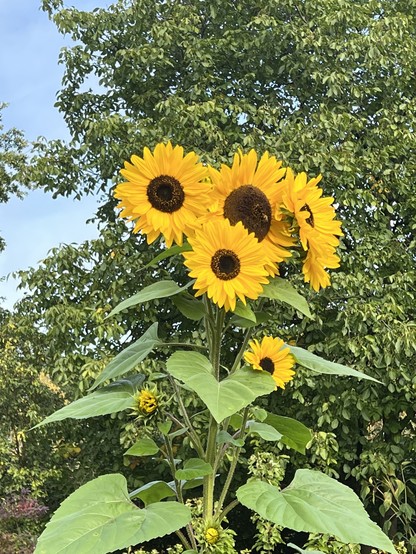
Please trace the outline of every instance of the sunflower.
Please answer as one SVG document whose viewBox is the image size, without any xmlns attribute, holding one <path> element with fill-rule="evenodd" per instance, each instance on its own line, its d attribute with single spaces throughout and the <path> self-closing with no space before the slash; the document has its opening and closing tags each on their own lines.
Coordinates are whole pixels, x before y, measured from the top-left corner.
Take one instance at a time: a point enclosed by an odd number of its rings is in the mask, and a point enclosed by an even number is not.
<svg viewBox="0 0 416 554">
<path fill-rule="evenodd" d="M 343 235 L 341 228 L 341 222 L 335 220 L 335 210 L 332 205 L 334 199 L 330 197 L 322 197 L 323 190 L 317 186 L 321 179 L 321 175 L 308 181 L 306 173 L 300 173 L 295 177 L 293 171 L 288 167 L 285 179 L 285 190 L 283 194 L 281 208 L 292 215 L 294 225 L 293 229 L 297 230 L 302 247 L 307 254 L 304 261 L 303 270 L 305 281 L 310 283 L 315 292 L 330 285 L 329 275 L 324 269 L 339 267 L 339 258 L 334 251 L 339 244 L 339 236 Z"/>
<path fill-rule="evenodd" d="M 255 299 L 262 293 L 262 284 L 268 283 L 267 272 L 264 268 L 266 260 L 263 251 L 259 248 L 259 244 L 253 233 L 249 234 L 240 221 L 233 227 L 227 219 L 209 220 L 203 225 L 202 229 L 196 231 L 195 236 L 188 239 L 193 251 L 184 252 L 185 264 L 190 270 L 190 276 L 196 278 L 193 288 L 197 289 L 196 297 L 205 293 L 220 307 L 224 306 L 225 310 L 235 310 L 237 296 L 245 304 L 245 297 Z"/>
<path fill-rule="evenodd" d="M 274 215 L 277 207 L 281 202 L 283 191 L 283 186 L 281 182 L 286 170 L 274 156 L 270 156 L 267 152 L 258 160 L 256 152 L 252 150 L 247 154 L 242 154 L 240 150 L 234 155 L 233 164 L 231 168 L 223 164 L 220 171 L 213 168 L 209 168 L 211 178 L 214 184 L 212 195 L 213 201 L 211 210 L 213 215 L 222 218 L 226 218 L 234 225 L 241 221 L 245 228 L 257 238 L 268 259 L 267 268 L 269 275 L 275 275 L 278 271 L 275 265 L 291 255 L 287 249 L 293 245 L 288 226 L 281 218 L 276 219 Z"/>
<path fill-rule="evenodd" d="M 322 197 L 323 190 L 317 186 L 322 178 L 321 175 L 308 181 L 306 173 L 302 172 L 295 177 L 293 172 L 289 167 L 286 172 L 285 183 L 285 190 L 283 194 L 282 203 L 283 208 L 292 213 L 299 228 L 299 236 L 303 249 L 307 250 L 312 247 L 314 250 L 325 249 L 327 245 L 334 247 L 338 246 L 339 242 L 338 236 L 342 236 L 341 226 L 341 222 L 334 220 L 335 216 L 335 210 L 332 205 L 335 200 L 331 197 Z"/>
<path fill-rule="evenodd" d="M 253 352 L 245 351 L 244 358 L 246 362 L 253 366 L 254 369 L 266 371 L 271 374 L 276 384 L 276 387 L 285 388 L 285 383 L 291 381 L 295 372 L 291 369 L 294 365 L 295 361 L 289 349 L 280 338 L 264 337 L 260 343 L 255 339 L 249 342 L 249 347 Z"/>
<path fill-rule="evenodd" d="M 174 241 L 181 246 L 184 234 L 192 233 L 195 228 L 199 226 L 198 217 L 205 213 L 209 202 L 208 194 L 211 188 L 210 184 L 204 180 L 207 176 L 207 169 L 198 161 L 198 157 L 193 151 L 184 156 L 183 148 L 179 146 L 173 147 L 169 141 L 166 145 L 161 143 L 156 146 L 152 155 L 148 148 L 144 148 L 143 158 L 133 155 L 130 163 L 125 161 L 125 168 L 120 171 L 128 182 L 118 184 L 115 190 L 115 196 L 120 202 L 117 207 L 122 209 L 120 216 L 135 221 L 134 232 L 145 232 L 149 244 L 162 234 L 168 248 Z"/>
<path fill-rule="evenodd" d="M 158 401 L 155 393 L 146 388 L 140 390 L 137 397 L 138 407 L 141 413 L 146 416 L 150 416 L 157 410 L 158 406 Z"/>
<path fill-rule="evenodd" d="M 328 273 L 324 270 L 327 268 L 332 268 L 330 269 L 338 268 L 340 264 L 340 259 L 334 252 L 334 250 L 329 245 L 325 251 L 320 250 L 316 251 L 313 249 L 308 250 L 306 257 L 303 264 L 303 273 L 305 282 L 310 283 L 311 286 L 317 293 L 321 287 L 324 288 L 330 285 L 330 279 Z"/>
</svg>

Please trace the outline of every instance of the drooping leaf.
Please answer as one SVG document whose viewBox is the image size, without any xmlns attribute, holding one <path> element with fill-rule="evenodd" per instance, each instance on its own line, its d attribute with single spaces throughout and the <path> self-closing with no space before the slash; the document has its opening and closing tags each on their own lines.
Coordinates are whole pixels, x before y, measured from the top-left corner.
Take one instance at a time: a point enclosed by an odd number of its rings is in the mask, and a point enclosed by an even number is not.
<svg viewBox="0 0 416 554">
<path fill-rule="evenodd" d="M 191 390 L 195 391 L 208 408 L 218 423 L 253 402 L 257 397 L 274 391 L 275 385 L 271 376 L 266 372 L 253 371 L 247 368 L 239 369 L 230 376 L 219 382 L 215 378 L 212 373 L 212 366 L 208 359 L 200 353 L 193 352 L 177 351 L 167 360 L 167 370 L 174 377 L 184 382 Z"/>
<path fill-rule="evenodd" d="M 145 505 L 151 504 L 167 498 L 176 496 L 175 488 L 171 486 L 167 483 L 163 481 L 152 481 L 133 491 L 129 495 L 130 499 L 136 498 L 140 498 Z"/>
<path fill-rule="evenodd" d="M 123 381 L 114 383 L 100 390 L 79 399 L 69 404 L 58 410 L 46 418 L 34 427 L 38 427 L 49 423 L 63 420 L 68 418 L 83 419 L 114 413 L 135 407 L 134 390 L 128 381 L 124 380 Z"/>
<path fill-rule="evenodd" d="M 303 366 L 317 373 L 338 375 L 343 376 L 352 376 L 357 378 L 370 380 L 379 383 L 383 384 L 376 379 L 363 373 L 338 363 L 331 362 L 320 357 L 302 348 L 287 345 L 298 363 Z"/>
<path fill-rule="evenodd" d="M 268 284 L 264 286 L 261 296 L 271 299 L 282 301 L 290 305 L 303 314 L 310 318 L 312 317 L 308 304 L 304 297 L 300 295 L 292 285 L 286 280 L 279 277 L 275 277 Z"/>
<path fill-rule="evenodd" d="M 231 319 L 231 323 L 236 327 L 247 328 L 253 327 L 259 324 L 269 321 L 271 316 L 267 312 L 261 311 L 253 312 L 255 317 L 255 321 L 242 317 L 238 315 L 234 315 Z"/>
<path fill-rule="evenodd" d="M 160 450 L 154 440 L 148 437 L 144 437 L 136 441 L 134 445 L 127 450 L 123 455 L 136 456 L 138 457 L 143 456 L 147 456 L 156 454 Z"/>
<path fill-rule="evenodd" d="M 273 426 L 269 425 L 266 423 L 262 423 L 254 421 L 248 421 L 247 424 L 250 433 L 258 434 L 263 440 L 270 441 L 278 441 L 282 439 L 282 434 L 276 430 Z"/>
<path fill-rule="evenodd" d="M 273 427 L 282 435 L 281 442 L 301 453 L 305 455 L 305 449 L 312 437 L 311 431 L 302 423 L 294 419 L 287 417 L 268 413 L 264 422 Z"/>
<path fill-rule="evenodd" d="M 172 426 L 172 421 L 167 421 L 165 422 L 158 422 L 157 425 L 158 428 L 161 433 L 165 436 L 167 436 Z"/>
<path fill-rule="evenodd" d="M 248 304 L 245 305 L 241 302 L 237 302 L 237 303 L 234 310 L 234 314 L 239 317 L 250 321 L 254 323 L 255 324 L 257 323 L 256 316 L 255 314 Z"/>
<path fill-rule="evenodd" d="M 155 503 L 144 509 L 137 508 L 129 499 L 126 480 L 121 474 L 100 476 L 84 485 L 69 496 L 57 510 L 39 538 L 35 552 L 37 554 L 63 554 L 84 553 L 105 554 L 169 534 L 187 524 L 191 519 L 190 509 L 176 502 Z"/>
<path fill-rule="evenodd" d="M 173 303 L 184 316 L 191 320 L 198 321 L 204 317 L 205 313 L 205 307 L 202 301 L 197 299 L 187 292 L 175 295 L 172 299 Z"/>
<path fill-rule="evenodd" d="M 193 282 L 187 283 L 184 287 L 180 287 L 173 281 L 163 280 L 156 283 L 154 283 L 146 287 L 136 294 L 122 302 L 111 311 L 107 318 L 117 314 L 122 311 L 133 306 L 156 299 L 169 297 L 179 293 L 187 289 Z"/>
<path fill-rule="evenodd" d="M 371 521 L 357 495 L 349 488 L 324 474 L 312 470 L 302 469 L 297 471 L 293 480 L 290 485 L 281 491 L 276 487 L 259 480 L 253 480 L 244 485 L 237 490 L 237 497 L 242 504 L 272 522 L 297 531 L 329 534 L 334 535 L 343 542 L 362 544 L 382 549 L 395 554 L 394 546 L 388 538 L 375 523 Z"/>
<path fill-rule="evenodd" d="M 234 446 L 241 447 L 245 444 L 243 439 L 235 439 L 227 432 L 223 430 L 217 434 L 216 440 L 217 444 L 222 444 L 229 443 L 233 445 Z"/>
<path fill-rule="evenodd" d="M 176 479 L 181 480 L 190 480 L 212 474 L 213 470 L 212 466 L 208 463 L 201 459 L 197 458 L 189 458 L 184 464 L 183 469 L 176 470 L 175 475 Z"/>
<path fill-rule="evenodd" d="M 91 388 L 91 390 L 95 388 L 107 380 L 118 377 L 125 374 L 146 358 L 146 357 L 154 348 L 157 344 L 162 344 L 157 335 L 158 323 L 156 322 L 152 324 L 140 338 L 120 353 L 107 365 L 101 374 L 96 380 Z"/>
</svg>

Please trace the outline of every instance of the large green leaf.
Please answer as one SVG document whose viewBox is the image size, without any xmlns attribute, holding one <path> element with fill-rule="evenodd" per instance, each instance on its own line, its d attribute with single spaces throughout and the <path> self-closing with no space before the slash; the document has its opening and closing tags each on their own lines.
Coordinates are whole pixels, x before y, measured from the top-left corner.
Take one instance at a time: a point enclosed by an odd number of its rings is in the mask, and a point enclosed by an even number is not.
<svg viewBox="0 0 416 554">
<path fill-rule="evenodd" d="M 294 419 L 287 417 L 268 413 L 264 422 L 273 427 L 282 435 L 281 442 L 303 454 L 305 454 L 305 449 L 312 437 L 311 431 L 302 423 Z"/>
<path fill-rule="evenodd" d="M 182 381 L 191 389 L 195 391 L 208 408 L 218 423 L 251 403 L 259 396 L 273 392 L 276 387 L 272 378 L 267 372 L 260 372 L 245 368 L 239 369 L 230 376 L 219 382 L 215 378 L 212 373 L 212 367 L 208 359 L 200 353 L 183 351 L 177 351 L 167 360 L 167 370 L 174 377 Z"/>
<path fill-rule="evenodd" d="M 279 277 L 275 277 L 268 284 L 264 286 L 261 296 L 271 299 L 282 301 L 290 305 L 308 317 L 312 317 L 308 304 L 305 298 L 299 294 L 293 286 L 286 280 Z"/>
<path fill-rule="evenodd" d="M 82 419 L 114 413 L 135 407 L 134 393 L 134 389 L 130 382 L 123 380 L 112 384 L 102 389 L 77 400 L 69 404 L 58 410 L 46 418 L 40 423 L 36 427 L 69 418 Z"/>
<path fill-rule="evenodd" d="M 144 359 L 154 348 L 157 344 L 162 344 L 157 335 L 158 323 L 156 322 L 152 324 L 140 338 L 120 353 L 107 365 L 101 374 L 96 380 L 91 388 L 91 390 L 95 388 L 107 380 L 113 378 L 123 375 L 132 369 Z"/>
<path fill-rule="evenodd" d="M 301 365 L 318 373 L 345 376 L 352 376 L 357 378 L 370 380 L 378 383 L 382 383 L 376 379 L 356 370 L 350 368 L 341 364 L 328 361 L 302 348 L 287 345 L 298 363 Z"/>
<path fill-rule="evenodd" d="M 357 543 L 379 548 L 391 553 L 396 552 L 392 543 L 376 524 L 370 520 L 368 515 L 356 494 L 346 486 L 319 472 L 305 469 L 297 470 L 293 480 L 288 487 L 281 491 L 277 488 L 265 482 L 258 480 L 253 480 L 244 485 L 237 490 L 237 498 L 245 506 L 272 522 L 298 531 L 329 534 L 334 535 L 345 543 Z"/>
<path fill-rule="evenodd" d="M 188 283 L 184 287 L 180 287 L 173 281 L 164 280 L 151 284 L 143 289 L 138 293 L 122 302 L 113 309 L 107 317 L 110 317 L 128 308 L 151 300 L 173 296 L 188 288 L 193 282 Z"/>
<path fill-rule="evenodd" d="M 184 526 L 190 521 L 191 515 L 188 508 L 176 502 L 155 503 L 144 509 L 137 508 L 129 499 L 126 480 L 121 474 L 100 476 L 84 485 L 69 496 L 57 510 L 39 538 L 35 552 L 37 554 L 66 554 L 83 553 L 104 554 L 169 534 Z"/>
</svg>

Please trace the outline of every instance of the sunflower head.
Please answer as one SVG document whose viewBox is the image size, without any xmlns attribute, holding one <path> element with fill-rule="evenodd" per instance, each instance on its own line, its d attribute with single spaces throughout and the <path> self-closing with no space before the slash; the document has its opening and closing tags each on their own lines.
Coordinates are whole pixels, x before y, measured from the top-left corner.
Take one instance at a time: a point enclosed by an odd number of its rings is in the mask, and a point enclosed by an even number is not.
<svg viewBox="0 0 416 554">
<path fill-rule="evenodd" d="M 281 180 L 285 173 L 285 168 L 281 168 L 281 164 L 274 156 L 270 156 L 267 152 L 258 160 L 256 152 L 252 149 L 247 155 L 239 151 L 235 154 L 232 167 L 222 165 L 220 172 L 210 167 L 210 175 L 214 185 L 212 196 L 213 213 L 218 217 L 228 219 L 233 226 L 241 222 L 246 229 L 256 237 L 269 260 L 267 265 L 268 273 L 272 275 L 277 273 L 276 264 L 291 255 L 287 248 L 293 244 L 285 228 L 286 223 L 278 222 L 274 217 L 277 207 L 281 202 L 283 188 L 281 184 Z"/>
<path fill-rule="evenodd" d="M 266 260 L 263 252 L 258 246 L 258 241 L 253 234 L 249 234 L 240 221 L 234 226 L 226 219 L 210 220 L 189 239 L 193 251 L 183 253 L 185 264 L 190 270 L 190 276 L 196 278 L 194 287 L 197 291 L 195 297 L 206 293 L 219 307 L 223 307 L 227 310 L 234 310 L 238 297 L 245 305 L 246 297 L 256 299 L 262 291 L 262 284 L 267 284 L 267 273 L 264 267 Z"/>
<path fill-rule="evenodd" d="M 133 155 L 131 159 L 132 163 L 126 162 L 121 172 L 127 181 L 118 185 L 115 190 L 115 197 L 120 200 L 118 207 L 122 209 L 120 216 L 135 221 L 134 232 L 142 232 L 147 235 L 148 244 L 163 234 L 166 245 L 170 247 L 174 241 L 181 246 L 184 234 L 192 233 L 195 228 L 199 226 L 198 217 L 205 212 L 210 200 L 208 194 L 212 186 L 207 181 L 207 169 L 198 161 L 198 157 L 193 151 L 184 156 L 183 148 L 179 146 L 173 147 L 169 141 L 166 145 L 161 143 L 156 146 L 152 154 L 148 148 L 144 148 L 143 158 Z"/>
<path fill-rule="evenodd" d="M 155 391 L 152 391 L 146 388 L 140 390 L 137 396 L 137 400 L 138 408 L 139 412 L 144 416 L 150 416 L 154 414 L 158 408 L 159 403 Z"/>
<path fill-rule="evenodd" d="M 286 383 L 293 379 L 295 372 L 291 369 L 294 365 L 295 361 L 289 350 L 281 339 L 270 337 L 264 337 L 260 343 L 255 339 L 249 342 L 249 347 L 252 351 L 246 351 L 244 355 L 244 360 L 256 370 L 266 371 L 271 374 L 276 384 L 276 388 L 280 387 L 284 389 Z"/>
<path fill-rule="evenodd" d="M 215 527 L 210 527 L 206 529 L 204 536 L 208 544 L 212 545 L 217 543 L 219 539 L 220 534 L 217 528 Z"/>
</svg>

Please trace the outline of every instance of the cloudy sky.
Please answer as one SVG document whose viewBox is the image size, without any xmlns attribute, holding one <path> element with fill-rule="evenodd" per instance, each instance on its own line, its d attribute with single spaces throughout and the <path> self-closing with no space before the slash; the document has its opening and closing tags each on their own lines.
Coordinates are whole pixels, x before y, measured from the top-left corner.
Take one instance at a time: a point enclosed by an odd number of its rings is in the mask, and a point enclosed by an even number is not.
<svg viewBox="0 0 416 554">
<path fill-rule="evenodd" d="M 3 111 L 4 129 L 15 127 L 23 131 L 27 139 L 32 140 L 39 136 L 49 138 L 67 138 L 68 134 L 64 123 L 54 105 L 63 70 L 57 63 L 60 47 L 70 44 L 68 39 L 58 34 L 54 25 L 39 8 L 40 0 L 0 0 L 0 102 L 7 102 L 10 106 Z M 12 199 L 6 204 L 0 204 L 0 234 L 6 241 L 6 250 L 0 253 L 0 277 L 5 276 L 11 272 L 33 266 L 47 255 L 49 249 L 63 243 L 80 242 L 98 235 L 95 227 L 84 222 L 95 213 L 96 204 L 93 198 L 77 202 L 70 199 L 52 199 L 51 195 L 37 190 L 28 194 L 24 200 Z M 16 282 L 10 278 L 0 282 L 0 295 L 6 299 L 1 305 L 9 308 L 22 293 L 16 291 Z M 68 0 L 65 4 L 87 9 L 110 4 L 102 0 Z"/>
</svg>

